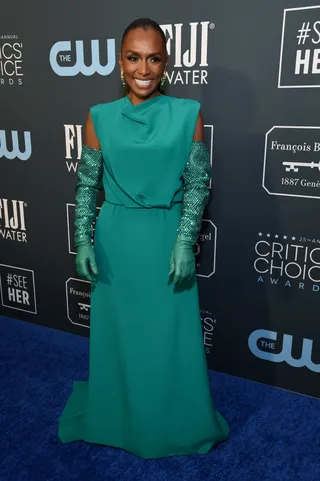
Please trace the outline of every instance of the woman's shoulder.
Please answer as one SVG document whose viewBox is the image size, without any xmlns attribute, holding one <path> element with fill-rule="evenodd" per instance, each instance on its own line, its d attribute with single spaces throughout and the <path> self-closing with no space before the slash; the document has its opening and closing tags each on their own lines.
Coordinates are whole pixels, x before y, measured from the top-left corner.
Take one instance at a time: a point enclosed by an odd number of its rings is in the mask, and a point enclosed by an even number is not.
<svg viewBox="0 0 320 481">
<path fill-rule="evenodd" d="M 200 102 L 194 99 L 187 98 L 183 98 L 170 96 L 166 96 L 169 102 L 178 106 L 199 106 L 200 104 Z"/>
<path fill-rule="evenodd" d="M 123 102 L 123 98 L 121 98 L 113 101 L 109 101 L 93 105 L 90 107 L 90 111 L 96 113 L 102 113 L 106 111 L 111 111 L 118 108 Z"/>
<path fill-rule="evenodd" d="M 199 101 L 195 100 L 195 99 L 166 96 L 168 100 L 173 106 L 174 107 L 179 110 L 188 110 L 186 111 L 195 110 L 199 110 L 201 106 Z"/>
</svg>

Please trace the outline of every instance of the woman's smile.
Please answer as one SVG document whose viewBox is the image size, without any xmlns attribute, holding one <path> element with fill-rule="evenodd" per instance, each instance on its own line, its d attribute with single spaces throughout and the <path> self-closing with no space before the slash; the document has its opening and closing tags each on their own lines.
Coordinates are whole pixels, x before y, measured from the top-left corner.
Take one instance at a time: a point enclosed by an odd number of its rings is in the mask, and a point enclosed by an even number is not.
<svg viewBox="0 0 320 481">
<path fill-rule="evenodd" d="M 162 31 L 160 34 L 157 30 L 151 29 L 136 28 L 125 35 L 121 49 L 119 60 L 120 66 L 120 70 L 124 80 L 126 89 L 131 101 L 135 104 L 159 94 L 161 82 L 167 67 L 167 57 L 165 39 Z"/>
<path fill-rule="evenodd" d="M 139 88 L 149 88 L 151 85 L 153 81 L 153 79 L 143 80 L 135 78 L 134 77 L 135 82 Z"/>
</svg>

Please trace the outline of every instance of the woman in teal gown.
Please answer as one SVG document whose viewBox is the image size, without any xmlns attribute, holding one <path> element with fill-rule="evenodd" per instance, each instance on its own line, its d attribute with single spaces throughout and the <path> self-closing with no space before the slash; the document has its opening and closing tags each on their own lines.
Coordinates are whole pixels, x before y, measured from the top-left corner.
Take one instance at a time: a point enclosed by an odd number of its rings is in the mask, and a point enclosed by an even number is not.
<svg viewBox="0 0 320 481">
<path fill-rule="evenodd" d="M 212 447 L 228 438 L 229 430 L 227 422 L 215 408 L 211 396 L 202 333 L 193 249 L 201 223 L 202 212 L 208 197 L 208 154 L 203 139 L 203 124 L 198 101 L 164 96 L 159 89 L 164 81 L 167 62 L 164 36 L 158 24 L 148 19 L 139 19 L 128 27 L 123 36 L 120 63 L 123 84 L 127 93 L 122 99 L 92 106 L 85 127 L 85 142 L 79 164 L 76 199 L 75 242 L 77 246 L 77 269 L 80 277 L 92 281 L 90 328 L 90 355 L 88 382 L 74 381 L 72 393 L 59 420 L 59 438 L 64 443 L 79 440 L 121 448 L 144 458 L 152 458 L 208 452 Z M 93 248 L 91 244 L 91 226 L 94 219 L 99 185 L 102 181 L 105 193 L 105 199 L 96 223 Z"/>
</svg>

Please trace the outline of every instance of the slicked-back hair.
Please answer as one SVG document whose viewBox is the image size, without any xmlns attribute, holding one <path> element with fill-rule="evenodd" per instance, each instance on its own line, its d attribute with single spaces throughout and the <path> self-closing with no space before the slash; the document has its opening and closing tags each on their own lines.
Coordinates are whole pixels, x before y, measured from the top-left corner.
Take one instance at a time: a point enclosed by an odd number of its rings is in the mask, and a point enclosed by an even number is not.
<svg viewBox="0 0 320 481">
<path fill-rule="evenodd" d="M 166 50 L 166 40 L 165 35 L 159 24 L 153 20 L 149 18 L 140 18 L 135 20 L 128 25 L 124 31 L 122 37 L 121 46 L 121 48 L 125 39 L 125 38 L 129 32 L 135 29 L 140 28 L 147 30 L 150 28 L 155 29 L 153 30 L 158 31 L 161 36 L 163 40 L 165 52 Z"/>
<path fill-rule="evenodd" d="M 153 20 L 149 18 L 138 18 L 129 24 L 124 31 L 122 36 L 121 45 L 121 50 L 124 41 L 126 37 L 129 32 L 134 30 L 140 28 L 145 30 L 152 29 L 158 32 L 163 40 L 164 47 L 165 53 L 167 56 L 166 45 L 166 38 L 164 33 L 159 24 Z M 125 95 L 129 93 L 128 85 L 125 89 L 124 93 Z M 158 86 L 158 90 L 161 91 L 160 84 Z M 164 94 L 163 90 L 161 94 Z"/>
</svg>

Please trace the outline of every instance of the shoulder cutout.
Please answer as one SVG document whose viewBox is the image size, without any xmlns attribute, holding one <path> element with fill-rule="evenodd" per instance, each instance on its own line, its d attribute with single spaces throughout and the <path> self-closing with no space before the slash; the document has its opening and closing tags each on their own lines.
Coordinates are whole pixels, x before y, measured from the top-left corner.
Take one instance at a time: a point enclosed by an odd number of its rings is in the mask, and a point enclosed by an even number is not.
<svg viewBox="0 0 320 481">
<path fill-rule="evenodd" d="M 84 144 L 88 146 L 97 150 L 100 150 L 100 143 L 97 137 L 94 127 L 90 111 L 89 111 L 84 127 Z"/>
<path fill-rule="evenodd" d="M 199 112 L 195 128 L 193 139 L 195 141 L 204 141 L 204 127 L 203 118 L 200 110 Z"/>
</svg>

